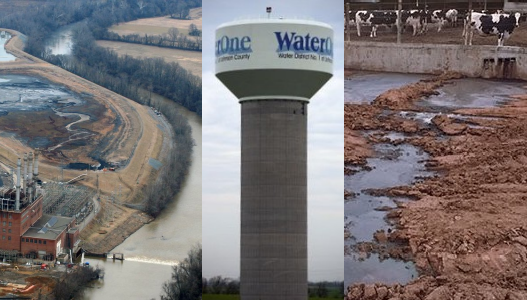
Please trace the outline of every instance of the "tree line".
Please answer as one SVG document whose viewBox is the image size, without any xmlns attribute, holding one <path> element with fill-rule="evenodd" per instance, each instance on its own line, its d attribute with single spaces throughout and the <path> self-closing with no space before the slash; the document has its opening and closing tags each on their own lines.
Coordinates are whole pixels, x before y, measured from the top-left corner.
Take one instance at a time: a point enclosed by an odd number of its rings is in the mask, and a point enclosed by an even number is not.
<svg viewBox="0 0 527 300">
<path fill-rule="evenodd" d="M 216 276 L 209 279 L 202 278 L 202 289 L 204 294 L 210 294 L 217 295 L 221 294 L 236 295 L 240 295 L 240 281 L 237 279 L 225 278 L 221 276 Z M 336 298 L 341 299 L 344 294 L 344 282 L 337 282 L 321 281 L 319 282 L 310 282 L 308 285 L 308 293 L 309 297 L 330 298 Z"/>
<path fill-rule="evenodd" d="M 195 39 L 189 38 L 185 35 L 179 34 L 175 37 L 168 35 L 150 35 L 146 34 L 142 35 L 136 34 L 120 35 L 114 32 L 107 31 L 100 36 L 99 35 L 99 39 L 104 40 L 123 42 L 168 48 L 187 50 L 194 51 L 202 51 L 202 41 L 200 35 Z M 195 30 L 193 33 L 195 34 Z"/>
</svg>

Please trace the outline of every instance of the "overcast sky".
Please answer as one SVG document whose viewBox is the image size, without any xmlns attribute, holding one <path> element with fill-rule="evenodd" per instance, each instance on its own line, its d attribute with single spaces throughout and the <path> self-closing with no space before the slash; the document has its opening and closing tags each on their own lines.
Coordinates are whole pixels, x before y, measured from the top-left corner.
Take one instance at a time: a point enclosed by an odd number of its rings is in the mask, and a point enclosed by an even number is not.
<svg viewBox="0 0 527 300">
<path fill-rule="evenodd" d="M 207 278 L 220 275 L 224 277 L 239 278 L 240 232 L 240 105 L 234 95 L 220 83 L 214 75 L 214 52 L 215 30 L 220 24 L 242 18 L 266 16 L 265 7 L 272 6 L 274 17 L 306 18 L 331 24 L 335 32 L 334 43 L 334 76 L 311 100 L 309 105 L 308 128 L 308 253 L 309 281 L 330 280 L 344 280 L 343 262 L 343 88 L 344 84 L 343 59 L 343 8 L 342 1 L 291 0 L 287 1 L 271 0 L 264 1 L 224 0 L 203 0 L 203 6 L 203 189 L 203 276 Z"/>
</svg>

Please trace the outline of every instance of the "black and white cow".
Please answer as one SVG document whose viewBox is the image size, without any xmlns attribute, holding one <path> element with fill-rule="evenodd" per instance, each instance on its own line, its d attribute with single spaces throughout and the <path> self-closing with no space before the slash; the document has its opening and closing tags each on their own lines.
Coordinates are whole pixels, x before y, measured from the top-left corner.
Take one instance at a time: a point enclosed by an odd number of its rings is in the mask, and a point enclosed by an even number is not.
<svg viewBox="0 0 527 300">
<path fill-rule="evenodd" d="M 465 26 L 465 29 L 462 35 L 468 34 L 469 45 L 472 45 L 473 32 L 476 31 L 481 35 L 498 35 L 498 46 L 504 46 L 504 40 L 509 38 L 515 28 L 519 26 L 519 21 L 521 16 L 520 12 L 513 15 L 501 13 L 487 14 L 472 12 L 470 22 L 469 21 L 469 16 L 466 17 L 466 21 L 468 22 L 468 26 Z M 464 32 L 467 28 L 469 32 Z"/>
<path fill-rule="evenodd" d="M 415 36 L 416 34 L 424 32 L 426 28 L 426 12 L 422 10 L 411 10 L 409 11 L 403 11 L 402 14 L 402 23 L 412 27 L 413 29 L 413 35 Z"/>
<path fill-rule="evenodd" d="M 457 27 L 458 15 L 459 14 L 458 10 L 454 9 L 450 9 L 446 11 L 445 16 L 446 20 L 450 22 L 452 25 L 452 27 Z"/>
<path fill-rule="evenodd" d="M 430 13 L 427 13 L 427 22 L 430 23 L 437 23 L 438 25 L 438 32 L 440 32 L 443 26 L 447 24 L 447 23 L 451 23 L 453 27 L 457 26 L 458 11 L 455 9 L 451 9 L 447 10 L 435 10 Z"/>
<path fill-rule="evenodd" d="M 360 32 L 360 28 L 362 25 L 371 26 L 371 30 L 370 37 L 376 37 L 376 32 L 378 27 L 382 25 L 390 26 L 396 25 L 397 21 L 397 11 L 358 11 L 355 15 L 355 21 L 357 29 L 357 35 L 361 36 Z"/>
</svg>

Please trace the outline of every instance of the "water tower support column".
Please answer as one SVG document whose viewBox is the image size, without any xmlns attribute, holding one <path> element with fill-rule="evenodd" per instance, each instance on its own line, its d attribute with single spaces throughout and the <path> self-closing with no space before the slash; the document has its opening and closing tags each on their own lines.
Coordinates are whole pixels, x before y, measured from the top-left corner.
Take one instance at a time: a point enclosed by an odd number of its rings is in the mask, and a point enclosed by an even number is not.
<svg viewBox="0 0 527 300">
<path fill-rule="evenodd" d="M 241 294 L 249 299 L 307 299 L 307 137 L 307 102 L 286 100 L 262 100 L 241 102 L 242 129 L 241 135 L 241 277 L 243 281 Z"/>
</svg>

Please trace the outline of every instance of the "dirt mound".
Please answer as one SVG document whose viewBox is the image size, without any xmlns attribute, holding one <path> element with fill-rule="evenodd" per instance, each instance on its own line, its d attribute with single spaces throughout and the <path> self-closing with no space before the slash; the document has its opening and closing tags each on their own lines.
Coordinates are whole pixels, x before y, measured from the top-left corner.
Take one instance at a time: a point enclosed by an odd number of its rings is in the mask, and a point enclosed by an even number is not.
<svg viewBox="0 0 527 300">
<path fill-rule="evenodd" d="M 464 77 L 458 73 L 452 72 L 448 72 L 438 76 L 428 79 L 422 80 L 418 82 L 406 85 L 401 88 L 391 89 L 378 96 L 373 102 L 373 105 L 377 107 L 386 108 L 397 110 L 404 110 L 415 109 L 413 103 L 418 100 L 431 95 L 436 95 L 439 93 L 435 90 L 442 86 L 450 80 Z"/>
<path fill-rule="evenodd" d="M 406 139 L 412 144 L 420 146 L 433 157 L 426 166 L 441 171 L 440 176 L 425 179 L 421 182 L 411 186 L 394 188 L 385 192 L 397 196 L 408 196 L 416 200 L 401 205 L 389 212 L 389 216 L 395 218 L 397 225 L 397 240 L 402 241 L 401 249 L 407 251 L 415 262 L 421 276 L 407 285 L 357 284 L 348 287 L 346 299 L 527 299 L 527 205 L 527 121 L 527 97 L 517 97 L 517 101 L 504 107 L 488 109 L 465 109 L 456 112 L 482 116 L 500 117 L 483 121 L 487 129 L 472 129 L 444 115 L 436 116 L 432 122 L 444 135 L 433 134 L 433 127 L 416 130 L 417 136 Z M 362 130 L 366 127 L 380 129 L 390 127 L 379 123 L 386 113 L 376 114 L 380 102 L 395 110 L 406 108 L 431 90 L 427 82 L 388 93 L 372 107 L 365 106 L 365 115 L 376 120 L 349 119 L 346 127 Z M 365 252 L 377 252 L 390 257 L 394 256 L 387 246 L 392 234 L 377 232 L 375 236 L 377 243 L 363 243 L 360 247 Z M 362 107 L 357 106 L 353 116 L 361 116 Z M 400 127 L 395 126 L 391 130 L 399 131 Z"/>
</svg>

